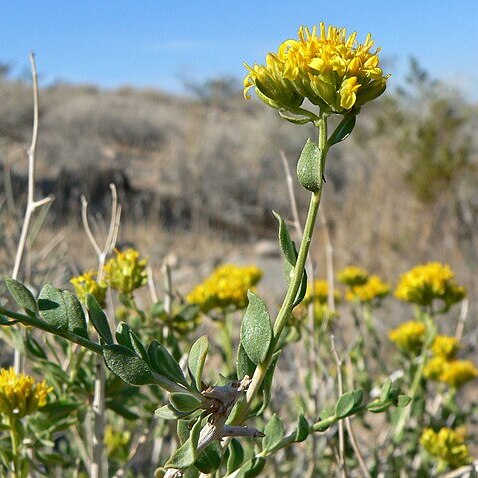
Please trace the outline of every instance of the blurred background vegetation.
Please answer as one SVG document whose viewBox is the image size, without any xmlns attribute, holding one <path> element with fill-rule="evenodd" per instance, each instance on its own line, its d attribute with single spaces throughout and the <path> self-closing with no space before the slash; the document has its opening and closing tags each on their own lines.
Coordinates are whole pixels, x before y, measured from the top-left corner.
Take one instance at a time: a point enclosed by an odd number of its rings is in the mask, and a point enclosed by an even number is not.
<svg viewBox="0 0 478 478">
<path fill-rule="evenodd" d="M 276 223 L 270 209 L 278 210 L 284 216 L 292 216 L 280 151 L 284 152 L 292 170 L 308 135 L 314 130 L 291 125 L 255 100 L 244 101 L 239 79 L 224 77 L 200 83 L 184 82 L 190 95 L 176 96 L 152 89 L 123 88 L 108 90 L 89 85 L 51 84 L 40 91 L 40 130 L 37 161 L 37 193 L 56 197 L 46 216 L 37 218 L 39 224 L 46 220 L 46 227 L 37 230 L 27 263 L 28 276 L 38 285 L 50 280 L 60 285 L 77 272 L 96 265 L 81 227 L 81 194 L 85 194 L 100 229 L 108 218 L 110 201 L 109 182 L 115 182 L 124 208 L 120 241 L 133 244 L 155 265 L 174 252 L 179 258 L 179 283 L 198 282 L 198 267 L 203 266 L 204 275 L 219 261 L 227 260 L 232 253 L 247 261 L 253 253 L 263 257 L 278 249 L 268 245 L 275 237 Z M 433 79 L 412 58 L 405 84 L 365 108 L 351 139 L 331 152 L 327 172 L 323 209 L 333 245 L 336 269 L 354 262 L 393 281 L 417 261 L 440 260 L 451 264 L 460 282 L 467 286 L 471 297 L 476 296 L 478 208 L 477 137 L 478 109 L 455 90 Z M 1 249 L 0 271 L 9 274 L 19 232 L 26 196 L 27 169 L 26 150 L 31 139 L 32 99 L 30 80 L 11 77 L 8 64 L 0 64 Z M 313 249 L 319 276 L 325 275 L 324 255 L 320 231 Z M 297 190 L 299 211 L 303 211 L 308 196 Z"/>
</svg>

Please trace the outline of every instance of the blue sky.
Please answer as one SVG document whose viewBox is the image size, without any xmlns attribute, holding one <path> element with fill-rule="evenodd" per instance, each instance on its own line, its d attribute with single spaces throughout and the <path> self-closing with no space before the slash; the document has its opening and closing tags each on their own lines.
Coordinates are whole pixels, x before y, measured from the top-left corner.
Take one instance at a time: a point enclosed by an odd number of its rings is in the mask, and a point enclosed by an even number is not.
<svg viewBox="0 0 478 478">
<path fill-rule="evenodd" d="M 370 31 L 385 58 L 391 61 L 388 72 L 393 74 L 391 81 L 399 81 L 406 69 L 408 57 L 412 55 L 435 77 L 455 84 L 466 91 L 474 91 L 478 83 L 478 2 L 474 0 L 362 0 L 303 1 L 299 0 L 258 0 L 252 3 L 227 0 L 190 1 L 185 0 L 0 0 L 0 60 L 14 63 L 16 73 L 28 66 L 28 54 L 31 49 L 36 53 L 38 68 L 45 82 L 60 80 L 81 83 L 94 83 L 108 88 L 125 85 L 157 87 L 176 92 L 181 91 L 184 78 L 200 82 L 208 78 L 226 75 L 242 78 L 244 71 L 242 62 L 262 62 L 267 51 L 275 50 L 282 40 L 296 36 L 298 25 L 313 25 L 322 21 L 357 31 L 361 40 Z"/>
</svg>

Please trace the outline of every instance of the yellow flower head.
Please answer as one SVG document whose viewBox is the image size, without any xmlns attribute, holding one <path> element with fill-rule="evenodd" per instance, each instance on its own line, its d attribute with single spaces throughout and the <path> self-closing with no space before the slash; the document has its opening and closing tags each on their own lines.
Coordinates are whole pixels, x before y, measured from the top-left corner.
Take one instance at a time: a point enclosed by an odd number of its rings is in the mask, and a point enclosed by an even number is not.
<svg viewBox="0 0 478 478">
<path fill-rule="evenodd" d="M 247 291 L 258 283 L 262 276 L 262 272 L 257 266 L 247 266 L 243 267 L 230 264 L 226 264 L 216 268 L 210 276 L 203 282 L 194 288 L 187 296 L 187 301 L 200 306 L 202 311 L 206 313 L 215 308 L 223 308 L 232 307 L 236 309 L 241 309 L 247 306 Z"/>
<path fill-rule="evenodd" d="M 425 429 L 422 434 L 420 440 L 421 446 L 431 455 L 439 460 L 442 469 L 449 467 L 453 469 L 467 464 L 470 460 L 469 451 L 464 439 L 464 430 L 460 429 L 455 430 L 445 427 L 436 432 L 429 428 Z"/>
<path fill-rule="evenodd" d="M 116 257 L 110 259 L 104 267 L 105 277 L 105 282 L 112 288 L 126 294 L 130 294 L 135 290 L 147 284 L 147 276 L 146 269 L 147 261 L 140 258 L 140 253 L 134 249 L 128 249 L 123 251 L 116 250 Z"/>
<path fill-rule="evenodd" d="M 454 282 L 454 274 L 449 266 L 436 262 L 432 262 L 425 264 L 416 266 L 402 275 L 394 295 L 401 300 L 418 304 L 423 306 L 430 305 L 434 299 L 442 299 L 447 307 L 465 298 L 466 293 L 465 289 Z"/>
<path fill-rule="evenodd" d="M 380 299 L 384 297 L 389 294 L 390 290 L 390 285 L 384 282 L 376 275 L 370 276 L 365 284 L 352 287 L 347 291 L 346 298 L 347 300 L 352 302 L 357 301 L 364 303 L 369 303 L 376 299 Z"/>
<path fill-rule="evenodd" d="M 81 275 L 73 278 L 69 281 L 73 284 L 76 293 L 80 301 L 84 302 L 86 298 L 86 294 L 92 294 L 95 298 L 100 306 L 104 305 L 106 297 L 107 286 L 104 282 L 98 283 L 95 279 L 97 273 L 94 271 L 89 271 Z"/>
<path fill-rule="evenodd" d="M 104 438 L 104 442 L 108 456 L 111 456 L 126 452 L 126 446 L 130 443 L 131 435 L 130 431 L 123 431 L 117 430 L 110 425 L 105 428 Z"/>
<path fill-rule="evenodd" d="M 48 395 L 54 388 L 48 387 L 45 381 L 36 383 L 32 376 L 16 373 L 13 368 L 0 370 L 0 414 L 3 414 L 20 418 L 33 413 L 38 409 L 46 405 Z"/>
<path fill-rule="evenodd" d="M 477 377 L 478 377 L 478 370 L 474 364 L 474 363 L 468 360 L 451 360 L 453 361 L 446 362 L 442 372 L 439 377 L 438 380 L 445 383 L 451 387 L 455 388 L 459 388 L 469 381 Z"/>
<path fill-rule="evenodd" d="M 313 290 L 309 282 L 306 294 L 304 298 L 303 303 L 306 305 L 311 302 L 313 296 L 315 302 L 323 305 L 327 303 L 328 299 L 329 287 L 327 280 L 319 279 L 314 281 Z M 334 289 L 333 293 L 335 302 L 340 301 L 341 297 L 339 290 Z"/>
<path fill-rule="evenodd" d="M 319 28 L 299 27 L 298 39 L 290 39 L 283 42 L 276 53 L 267 53 L 265 65 L 255 64 L 251 67 L 245 64 L 248 72 L 244 80 L 244 95 L 248 99 L 248 90 L 254 87 L 258 97 L 268 105 L 277 109 L 294 112 L 306 98 L 326 112 L 345 114 L 353 109 L 357 110 L 365 103 L 381 95 L 385 89 L 387 80 L 379 66 L 378 49 L 371 51 L 374 43 L 370 34 L 367 35 L 363 44 L 358 43 L 356 31 L 347 37 L 345 28 L 338 28 L 320 23 Z"/>
<path fill-rule="evenodd" d="M 369 273 L 365 270 L 359 267 L 355 266 L 348 266 L 338 273 L 338 280 L 342 283 L 350 287 L 354 287 L 364 285 L 367 281 L 369 277 Z"/>
<path fill-rule="evenodd" d="M 389 332 L 389 339 L 396 344 L 397 347 L 404 351 L 416 354 L 420 352 L 426 337 L 426 327 L 422 322 L 414 321 L 410 321 L 400 325 L 399 327 Z"/>
<path fill-rule="evenodd" d="M 444 370 L 448 363 L 445 357 L 441 356 L 436 356 L 429 359 L 426 363 L 423 372 L 424 377 L 433 380 L 439 380 Z"/>
<path fill-rule="evenodd" d="M 448 360 L 453 358 L 458 350 L 460 346 L 459 341 L 454 337 L 442 335 L 439 335 L 435 337 L 434 341 L 431 346 L 431 349 L 434 355 L 438 357 L 442 357 Z"/>
</svg>

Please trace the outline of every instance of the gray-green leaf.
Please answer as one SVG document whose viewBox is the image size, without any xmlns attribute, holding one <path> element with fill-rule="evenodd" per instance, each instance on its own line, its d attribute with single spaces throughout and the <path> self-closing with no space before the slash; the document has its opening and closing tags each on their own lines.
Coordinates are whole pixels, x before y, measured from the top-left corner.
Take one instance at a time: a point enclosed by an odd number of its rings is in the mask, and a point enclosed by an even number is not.
<svg viewBox="0 0 478 478">
<path fill-rule="evenodd" d="M 190 394 L 180 392 L 170 393 L 169 400 L 173 407 L 180 412 L 191 412 L 196 410 L 201 407 L 201 402 L 196 398 Z"/>
<path fill-rule="evenodd" d="M 89 318 L 94 327 L 100 336 L 106 344 L 113 344 L 113 338 L 107 317 L 101 308 L 96 299 L 92 294 L 86 294 L 86 302 Z"/>
<path fill-rule="evenodd" d="M 20 282 L 12 278 L 5 278 L 6 287 L 10 293 L 17 304 L 24 309 L 27 313 L 35 314 L 37 310 L 37 306 L 36 301 L 32 293 Z"/>
<path fill-rule="evenodd" d="M 177 449 L 165 465 L 166 468 L 172 468 L 183 469 L 193 465 L 197 458 L 197 448 L 201 426 L 201 421 L 199 418 L 192 428 L 189 437 L 180 448 Z"/>
<path fill-rule="evenodd" d="M 133 385 L 140 385 L 152 383 L 156 383 L 151 370 L 147 364 L 131 350 L 121 345 L 113 344 L 104 346 L 103 354 L 108 368 L 126 382 Z"/>
<path fill-rule="evenodd" d="M 257 365 L 263 363 L 267 356 L 272 340 L 272 330 L 270 318 L 265 304 L 262 299 L 252 292 L 248 290 L 248 295 L 249 303 L 244 317 L 242 322 L 240 334 L 241 338 L 241 343 L 250 359 Z"/>
<path fill-rule="evenodd" d="M 317 192 L 321 190 L 323 177 L 322 153 L 318 145 L 312 141 L 309 138 L 306 143 L 299 158 L 297 166 L 297 174 L 300 184 L 306 189 L 312 192 Z"/>
<path fill-rule="evenodd" d="M 208 337 L 204 335 L 197 339 L 191 347 L 188 358 L 188 367 L 190 375 L 194 382 L 197 390 L 201 392 L 202 386 L 202 375 L 209 347 L 209 342 Z"/>
<path fill-rule="evenodd" d="M 271 451 L 277 446 L 278 446 L 283 437 L 285 432 L 283 424 L 280 418 L 275 413 L 267 424 L 264 430 L 265 436 L 262 441 L 263 447 L 264 450 Z"/>
</svg>

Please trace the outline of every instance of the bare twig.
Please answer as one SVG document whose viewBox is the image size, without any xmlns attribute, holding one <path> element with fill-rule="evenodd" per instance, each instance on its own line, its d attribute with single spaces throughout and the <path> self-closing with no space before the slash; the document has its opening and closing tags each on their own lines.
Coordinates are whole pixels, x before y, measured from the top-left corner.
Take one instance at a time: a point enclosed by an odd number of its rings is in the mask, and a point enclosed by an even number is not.
<svg viewBox="0 0 478 478">
<path fill-rule="evenodd" d="M 344 434 L 343 423 L 341 419 L 338 423 L 339 449 L 338 452 L 338 463 L 340 470 L 340 475 L 342 478 L 346 478 L 347 476 L 345 460 L 345 447 Z M 331 348 L 335 359 L 337 371 L 338 393 L 340 398 L 343 394 L 343 388 L 342 365 L 342 360 L 339 355 L 336 347 L 334 335 L 331 335 Z"/>
<path fill-rule="evenodd" d="M 107 475 L 107 464 L 104 458 L 104 432 L 106 420 L 105 419 L 105 384 L 106 374 L 104 362 L 102 357 L 98 357 L 97 362 L 97 368 L 92 409 L 93 413 L 93 432 L 92 443 L 93 447 L 90 474 L 91 478 L 102 478 Z M 104 266 L 106 258 L 113 249 L 115 245 L 119 229 L 121 213 L 121 207 L 118 203 L 117 192 L 116 188 L 114 184 L 110 184 L 112 200 L 111 207 L 111 217 L 108 231 L 106 239 L 102 248 L 100 247 L 93 234 L 89 225 L 87 211 L 88 203 L 84 195 L 81 196 L 82 208 L 82 219 L 84 228 L 88 238 L 96 253 L 98 258 L 98 271 L 97 278 L 98 282 L 102 281 L 104 276 Z"/>
<path fill-rule="evenodd" d="M 462 302 L 460 312 L 459 318 L 455 334 L 455 338 L 459 341 L 461 341 L 463 334 L 465 323 L 467 319 L 469 306 L 469 301 L 466 297 Z"/>
<path fill-rule="evenodd" d="M 39 99 L 38 78 L 34 54 L 30 52 L 30 60 L 33 84 L 33 124 L 32 141 L 27 153 L 28 155 L 28 172 L 27 203 L 23 223 L 17 248 L 14 265 L 12 273 L 12 278 L 17 280 L 24 254 L 32 215 L 36 209 L 54 200 L 50 196 L 35 202 L 35 172 L 36 150 L 38 138 L 39 114 Z M 17 373 L 22 372 L 24 368 L 24 361 L 19 350 L 15 350 L 14 359 L 14 366 Z"/>
<path fill-rule="evenodd" d="M 148 286 L 152 302 L 155 303 L 159 302 L 158 301 L 158 297 L 155 285 L 153 273 L 152 268 L 148 265 L 146 269 L 148 281 Z"/>
</svg>

